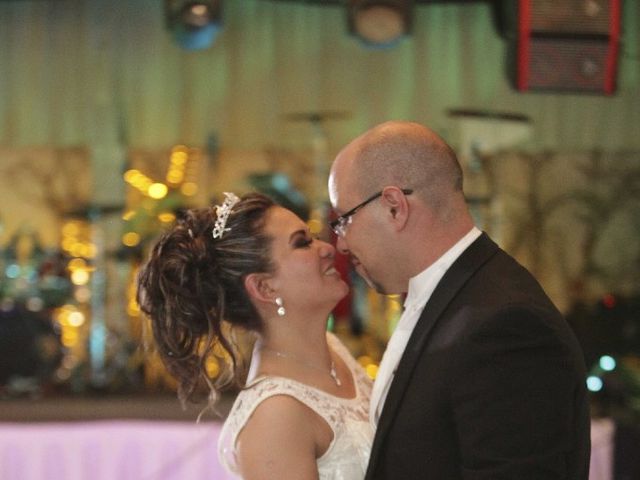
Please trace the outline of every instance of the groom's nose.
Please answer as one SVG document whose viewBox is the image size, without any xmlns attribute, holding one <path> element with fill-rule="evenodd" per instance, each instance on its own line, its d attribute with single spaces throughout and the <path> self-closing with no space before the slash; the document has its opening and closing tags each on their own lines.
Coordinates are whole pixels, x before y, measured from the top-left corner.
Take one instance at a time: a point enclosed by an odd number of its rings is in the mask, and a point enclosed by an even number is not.
<svg viewBox="0 0 640 480">
<path fill-rule="evenodd" d="M 342 254 L 345 255 L 349 255 L 349 251 L 348 246 L 344 238 L 345 237 L 337 236 L 336 243 L 336 250 Z"/>
</svg>

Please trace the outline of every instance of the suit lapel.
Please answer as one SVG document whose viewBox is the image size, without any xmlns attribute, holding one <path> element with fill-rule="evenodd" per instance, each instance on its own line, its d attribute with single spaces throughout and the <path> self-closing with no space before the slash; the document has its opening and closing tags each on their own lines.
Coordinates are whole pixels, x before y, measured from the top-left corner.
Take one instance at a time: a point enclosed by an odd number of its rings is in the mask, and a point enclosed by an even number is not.
<svg viewBox="0 0 640 480">
<path fill-rule="evenodd" d="M 452 265 L 437 286 L 426 305 L 412 333 L 408 343 L 398 365 L 382 410 L 376 431 L 370 459 L 368 473 L 371 474 L 378 458 L 380 449 L 394 418 L 399 405 L 403 397 L 412 375 L 416 363 L 427 342 L 429 334 L 438 319 L 457 293 L 480 266 L 484 263 L 498 250 L 497 246 L 484 232 L 476 241 L 472 243 Z"/>
</svg>

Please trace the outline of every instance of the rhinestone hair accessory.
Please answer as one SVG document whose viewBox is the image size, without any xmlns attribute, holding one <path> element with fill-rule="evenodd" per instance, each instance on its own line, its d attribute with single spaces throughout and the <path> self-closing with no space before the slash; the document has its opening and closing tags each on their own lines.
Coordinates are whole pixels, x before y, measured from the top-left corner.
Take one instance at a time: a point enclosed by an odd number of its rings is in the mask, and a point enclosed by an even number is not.
<svg viewBox="0 0 640 480">
<path fill-rule="evenodd" d="M 221 238 L 225 232 L 230 230 L 230 228 L 225 228 L 227 220 L 233 207 L 240 199 L 234 193 L 228 192 L 224 192 L 225 197 L 226 197 L 222 205 L 215 206 L 217 218 L 212 233 L 214 239 Z"/>
</svg>

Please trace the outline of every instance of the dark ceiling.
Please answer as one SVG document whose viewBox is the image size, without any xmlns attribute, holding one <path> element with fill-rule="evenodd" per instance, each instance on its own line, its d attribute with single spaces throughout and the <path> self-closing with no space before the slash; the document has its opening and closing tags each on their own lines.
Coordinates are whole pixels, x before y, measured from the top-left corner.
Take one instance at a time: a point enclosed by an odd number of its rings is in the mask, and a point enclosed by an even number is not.
<svg viewBox="0 0 640 480">
<path fill-rule="evenodd" d="M 347 4 L 350 0 L 263 0 L 261 1 L 274 2 L 283 2 L 294 3 L 311 4 L 324 6 L 343 5 Z M 409 1 L 413 1 L 414 4 L 432 4 L 455 3 L 461 4 L 468 3 L 498 3 L 504 0 L 407 0 Z M 23 1 L 25 0 L 0 0 L 0 3 L 5 3 Z M 404 0 L 389 0 L 392 2 L 399 2 Z M 49 0 L 53 2 L 57 0 Z"/>
<path fill-rule="evenodd" d="M 330 6 L 333 5 L 345 5 L 349 0 L 264 0 L 262 1 L 280 2 L 299 3 Z M 431 4 L 454 3 L 494 3 L 501 0 L 413 0 L 413 4 Z"/>
</svg>

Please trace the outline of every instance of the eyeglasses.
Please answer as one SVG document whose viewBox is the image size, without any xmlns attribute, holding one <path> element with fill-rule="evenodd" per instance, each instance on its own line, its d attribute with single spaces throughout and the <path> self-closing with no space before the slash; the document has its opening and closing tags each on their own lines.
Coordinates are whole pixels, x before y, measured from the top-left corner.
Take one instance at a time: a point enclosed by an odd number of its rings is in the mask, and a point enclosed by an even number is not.
<svg viewBox="0 0 640 480">
<path fill-rule="evenodd" d="M 346 233 L 346 228 L 352 221 L 352 216 L 359 210 L 382 195 L 384 191 L 379 191 L 359 204 L 355 207 L 341 215 L 329 223 L 329 225 L 335 234 L 340 237 L 344 237 Z M 408 195 L 412 193 L 413 189 L 402 189 L 402 194 Z"/>
</svg>

